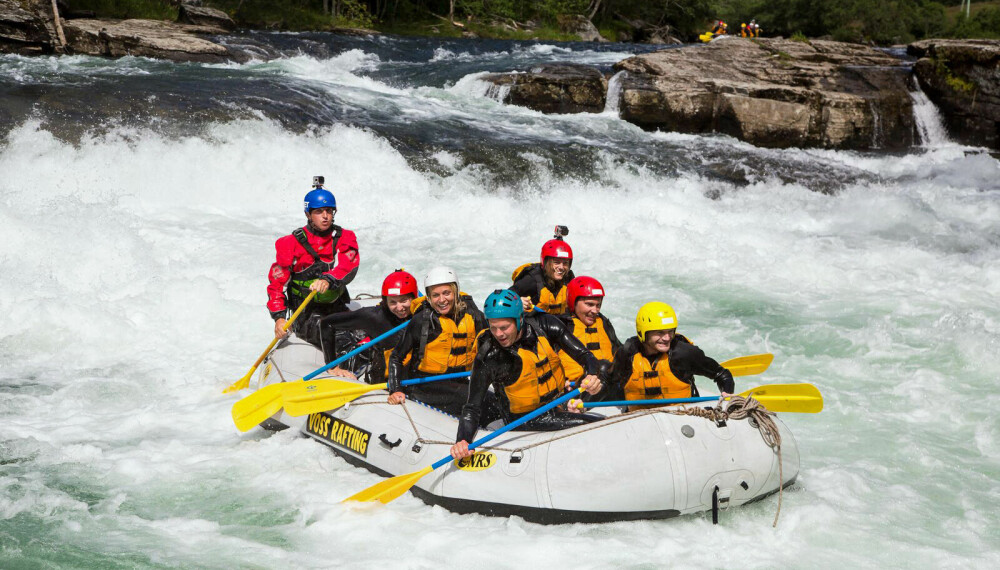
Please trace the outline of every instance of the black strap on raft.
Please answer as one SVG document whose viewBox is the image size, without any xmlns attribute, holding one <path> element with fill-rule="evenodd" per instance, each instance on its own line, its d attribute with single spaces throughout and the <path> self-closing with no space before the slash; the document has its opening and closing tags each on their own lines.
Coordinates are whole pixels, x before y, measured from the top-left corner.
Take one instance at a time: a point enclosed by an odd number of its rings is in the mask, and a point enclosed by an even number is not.
<svg viewBox="0 0 1000 570">
<path fill-rule="evenodd" d="M 713 524 L 717 525 L 719 521 L 719 489 L 717 485 L 713 490 L 712 499 L 712 514 Z"/>
<path fill-rule="evenodd" d="M 398 438 L 396 442 L 390 442 L 387 437 L 387 434 L 383 433 L 379 437 L 380 441 L 391 449 L 395 448 L 402 443 L 402 439 Z"/>
</svg>

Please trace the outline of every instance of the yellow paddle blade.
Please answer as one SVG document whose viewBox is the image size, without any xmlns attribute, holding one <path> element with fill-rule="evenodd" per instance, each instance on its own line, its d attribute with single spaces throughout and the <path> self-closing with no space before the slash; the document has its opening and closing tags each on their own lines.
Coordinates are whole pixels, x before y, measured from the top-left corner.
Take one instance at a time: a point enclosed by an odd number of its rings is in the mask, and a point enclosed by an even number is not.
<svg viewBox="0 0 1000 570">
<path fill-rule="evenodd" d="M 285 410 L 291 416 L 301 416 L 336 409 L 364 394 L 372 391 L 387 388 L 386 383 L 372 385 L 360 384 L 354 382 L 329 379 L 323 379 L 306 382 L 287 383 L 282 393 Z"/>
<path fill-rule="evenodd" d="M 281 410 L 282 406 L 282 383 L 269 385 L 236 402 L 232 408 L 232 417 L 237 428 L 241 431 L 248 431 Z"/>
<path fill-rule="evenodd" d="M 733 376 L 742 376 L 759 374 L 765 371 L 771 365 L 775 355 L 768 353 L 753 355 L 734 358 L 719 364 L 729 370 Z"/>
<path fill-rule="evenodd" d="M 248 388 L 249 382 L 256 367 L 254 367 L 243 377 L 232 384 L 223 391 L 224 394 L 233 392 Z"/>
<path fill-rule="evenodd" d="M 342 501 L 347 502 L 353 501 L 360 502 L 378 501 L 384 504 L 391 502 L 408 491 L 420 478 L 434 470 L 432 466 L 427 466 L 419 471 L 390 478 L 380 482 Z"/>
<path fill-rule="evenodd" d="M 751 396 L 762 403 L 769 411 L 778 412 L 811 413 L 817 413 L 823 410 L 823 397 L 817 388 L 810 384 L 800 383 L 802 384 L 780 384 L 760 386 L 738 394 L 742 396 L 747 397 Z"/>
</svg>

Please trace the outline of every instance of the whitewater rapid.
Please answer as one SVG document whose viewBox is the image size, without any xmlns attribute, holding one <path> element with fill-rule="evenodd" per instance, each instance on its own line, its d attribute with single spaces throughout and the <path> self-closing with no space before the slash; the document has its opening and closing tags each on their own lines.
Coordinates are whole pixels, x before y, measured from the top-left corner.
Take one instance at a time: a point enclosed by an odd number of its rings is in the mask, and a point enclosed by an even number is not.
<svg viewBox="0 0 1000 570">
<path fill-rule="evenodd" d="M 0 57 L 0 101 L 11 102 L 0 122 L 0 443 L 0 567 L 301 568 L 574 565 L 585 567 L 955 567 L 1000 565 L 1000 424 L 995 386 L 1000 370 L 1000 163 L 986 151 L 952 145 L 930 146 L 904 154 L 758 149 L 726 137 L 644 132 L 609 115 L 546 116 L 491 100 L 477 74 L 555 59 L 607 65 L 629 55 L 628 46 L 597 52 L 579 46 L 439 44 L 390 39 L 350 39 L 276 38 L 273 42 L 319 42 L 275 60 L 220 67 L 126 59 Z M 771 529 L 775 498 L 724 513 L 716 528 L 709 517 L 599 525 L 538 526 L 514 519 L 456 515 L 406 496 L 383 508 L 345 508 L 339 500 L 379 480 L 293 433 L 236 432 L 228 412 L 236 397 L 219 392 L 244 373 L 270 339 L 264 292 L 275 239 L 302 224 L 301 199 L 315 173 L 325 175 L 339 202 L 338 223 L 357 232 L 363 265 L 351 291 L 375 293 L 384 275 L 400 266 L 420 275 L 434 264 L 450 264 L 476 300 L 509 283 L 512 268 L 532 260 L 555 224 L 569 225 L 575 272 L 600 278 L 608 293 L 603 311 L 627 337 L 638 305 L 663 299 L 678 309 L 681 331 L 717 359 L 769 351 L 776 359 L 767 374 L 740 379 L 738 386 L 808 381 L 822 390 L 827 407 L 820 415 L 783 415 L 800 448 L 802 473 L 784 496 L 779 525 Z M 82 97 L 83 85 L 95 102 L 94 115 L 55 108 L 51 93 Z M 110 106 L 114 97 L 147 102 L 136 120 Z M 233 88 L 214 95 L 202 82 L 211 79 Z M 194 101 L 186 111 L 173 105 L 185 94 Z M 201 116 L 214 100 L 225 112 Z M 259 82 L 259 105 L 245 82 Z M 601 450 L 579 450 L 599 463 Z M 40 102 L 18 115 L 35 93 Z"/>
</svg>

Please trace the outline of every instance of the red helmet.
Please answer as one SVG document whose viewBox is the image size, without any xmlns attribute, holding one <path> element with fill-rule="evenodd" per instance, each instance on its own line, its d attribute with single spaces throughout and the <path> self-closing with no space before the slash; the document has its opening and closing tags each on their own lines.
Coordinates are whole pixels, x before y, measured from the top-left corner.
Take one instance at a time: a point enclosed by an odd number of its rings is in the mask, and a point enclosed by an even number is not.
<svg viewBox="0 0 1000 570">
<path fill-rule="evenodd" d="M 605 296 L 604 289 L 600 282 L 593 278 L 588 276 L 578 276 L 571 280 L 567 286 L 567 290 L 568 306 L 571 313 L 575 307 L 576 301 L 578 297 L 599 297 L 603 298 Z"/>
<path fill-rule="evenodd" d="M 382 296 L 414 294 L 415 298 L 418 294 L 417 283 L 415 277 L 402 269 L 399 269 L 388 275 L 383 282 L 381 291 Z"/>
<path fill-rule="evenodd" d="M 571 247 L 564 241 L 559 239 L 552 239 L 544 243 L 541 249 L 541 263 L 544 264 L 546 258 L 551 257 L 565 259 L 572 263 L 573 255 Z"/>
</svg>

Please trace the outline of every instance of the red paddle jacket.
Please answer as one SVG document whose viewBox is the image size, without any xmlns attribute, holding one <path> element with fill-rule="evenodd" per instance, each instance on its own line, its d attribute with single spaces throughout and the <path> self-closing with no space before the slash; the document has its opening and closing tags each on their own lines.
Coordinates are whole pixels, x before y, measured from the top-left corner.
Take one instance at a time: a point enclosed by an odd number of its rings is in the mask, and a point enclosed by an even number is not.
<svg viewBox="0 0 1000 570">
<path fill-rule="evenodd" d="M 333 230 L 329 235 L 321 236 L 314 234 L 308 225 L 302 228 L 308 243 L 315 252 L 319 254 L 320 261 L 333 264 L 332 269 L 325 271 L 318 277 L 330 281 L 331 289 L 345 286 L 352 281 L 356 274 L 360 263 L 357 240 L 354 232 L 334 226 Z M 273 319 L 284 318 L 286 314 L 285 288 L 294 273 L 301 273 L 315 263 L 314 258 L 292 233 L 280 238 L 275 242 L 276 258 L 268 273 L 269 284 L 267 288 L 268 298 L 267 307 Z M 336 258 L 334 261 L 333 242 L 339 231 L 336 248 Z"/>
</svg>

